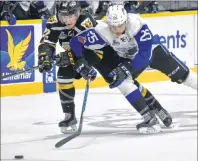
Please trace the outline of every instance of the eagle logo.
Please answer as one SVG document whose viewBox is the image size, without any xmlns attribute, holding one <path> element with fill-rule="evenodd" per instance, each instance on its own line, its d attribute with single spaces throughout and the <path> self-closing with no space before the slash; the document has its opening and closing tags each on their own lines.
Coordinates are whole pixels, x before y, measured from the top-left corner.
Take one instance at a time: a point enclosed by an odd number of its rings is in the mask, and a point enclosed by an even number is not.
<svg viewBox="0 0 198 161">
<path fill-rule="evenodd" d="M 11 61 L 7 64 L 7 68 L 8 68 L 12 71 L 20 70 L 24 70 L 24 69 L 26 62 L 21 60 L 29 46 L 29 45 L 31 38 L 31 30 L 28 36 L 23 40 L 20 41 L 15 47 L 14 42 L 14 41 L 12 36 L 8 30 L 6 28 L 6 31 L 8 39 L 8 53 L 10 60 Z"/>
</svg>

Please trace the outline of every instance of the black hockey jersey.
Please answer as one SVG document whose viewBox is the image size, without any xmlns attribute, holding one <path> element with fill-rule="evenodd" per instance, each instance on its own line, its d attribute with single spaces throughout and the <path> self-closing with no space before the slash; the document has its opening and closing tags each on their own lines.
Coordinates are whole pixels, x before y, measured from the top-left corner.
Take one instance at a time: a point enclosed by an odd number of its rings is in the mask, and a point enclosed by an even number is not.
<svg viewBox="0 0 198 161">
<path fill-rule="evenodd" d="M 45 30 L 42 37 L 41 42 L 39 49 L 41 48 L 41 46 L 49 46 L 49 49 L 54 51 L 51 52 L 55 52 L 55 48 L 52 48 L 52 46 L 55 47 L 56 43 L 59 41 L 60 46 L 64 49 L 67 50 L 68 46 L 69 48 L 69 43 L 72 38 L 77 34 L 80 33 L 80 32 L 92 27 L 95 27 L 97 23 L 94 19 L 89 13 L 85 12 L 79 16 L 79 17 L 74 28 L 72 29 L 68 29 L 68 27 L 64 24 L 63 24 L 58 20 L 57 16 L 52 16 L 52 17 L 48 19 Z"/>
</svg>

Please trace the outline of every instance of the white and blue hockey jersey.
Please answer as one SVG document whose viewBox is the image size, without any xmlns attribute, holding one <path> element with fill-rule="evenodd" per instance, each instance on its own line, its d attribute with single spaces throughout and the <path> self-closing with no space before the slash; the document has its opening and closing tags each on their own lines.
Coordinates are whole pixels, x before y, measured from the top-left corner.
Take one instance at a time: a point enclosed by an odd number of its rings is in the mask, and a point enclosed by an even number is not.
<svg viewBox="0 0 198 161">
<path fill-rule="evenodd" d="M 140 70 L 146 67 L 150 62 L 152 57 L 152 53 L 153 49 L 159 41 L 156 42 L 155 38 L 154 38 L 152 33 L 146 24 L 139 15 L 129 13 L 128 16 L 127 22 L 127 26 L 125 31 L 121 36 L 117 37 L 111 32 L 109 27 L 107 23 L 104 21 L 99 22 L 97 26 L 93 28 L 91 28 L 77 35 L 70 42 L 70 44 L 71 48 L 77 57 L 81 57 L 82 55 L 82 48 L 84 47 L 93 50 L 98 50 L 104 47 L 104 46 L 109 45 L 117 52 L 119 56 L 133 60 L 131 62 L 132 67 L 137 70 Z"/>
</svg>

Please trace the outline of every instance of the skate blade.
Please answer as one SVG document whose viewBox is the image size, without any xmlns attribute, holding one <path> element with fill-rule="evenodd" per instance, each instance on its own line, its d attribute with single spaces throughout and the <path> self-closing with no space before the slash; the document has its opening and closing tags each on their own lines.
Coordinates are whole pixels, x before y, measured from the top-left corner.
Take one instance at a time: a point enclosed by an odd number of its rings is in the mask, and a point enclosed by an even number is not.
<svg viewBox="0 0 198 161">
<path fill-rule="evenodd" d="M 61 127 L 61 132 L 64 134 L 69 134 L 73 133 L 77 131 L 77 126 L 76 125 L 72 125 L 69 127 Z"/>
<path fill-rule="evenodd" d="M 172 118 L 166 118 L 170 120 L 165 121 L 169 123 L 165 123 L 164 120 L 163 120 L 159 118 L 161 123 L 162 124 L 166 127 L 169 128 L 170 127 L 171 128 L 173 123 Z"/>
<path fill-rule="evenodd" d="M 162 123 L 161 128 L 166 129 L 174 129 L 179 127 L 180 125 L 180 123 L 178 122 L 172 122 L 172 124 L 168 127 L 163 124 Z"/>
<path fill-rule="evenodd" d="M 161 125 L 155 125 L 151 127 L 143 127 L 137 130 L 142 134 L 153 134 L 157 133 L 162 132 L 162 130 L 160 126 Z"/>
</svg>

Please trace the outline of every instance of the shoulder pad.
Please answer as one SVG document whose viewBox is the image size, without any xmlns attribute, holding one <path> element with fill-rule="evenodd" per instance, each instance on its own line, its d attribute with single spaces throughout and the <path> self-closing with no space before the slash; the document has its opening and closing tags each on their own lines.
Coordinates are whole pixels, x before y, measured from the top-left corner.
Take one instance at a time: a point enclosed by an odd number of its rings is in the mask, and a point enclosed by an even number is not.
<svg viewBox="0 0 198 161">
<path fill-rule="evenodd" d="M 108 24 L 104 21 L 98 21 L 98 23 L 96 27 L 95 28 L 96 31 L 106 42 L 111 43 L 112 43 L 113 40 L 113 36 L 112 31 L 111 33 L 109 26 L 108 28 Z"/>
<path fill-rule="evenodd" d="M 89 17 L 87 17 L 81 24 L 81 26 L 85 28 L 86 29 L 93 27 L 93 24 Z"/>
<path fill-rule="evenodd" d="M 52 16 L 48 19 L 47 23 L 57 23 L 58 21 L 55 15 L 53 16 Z"/>
<path fill-rule="evenodd" d="M 130 34 L 135 35 L 141 28 L 141 27 L 145 24 L 142 18 L 137 14 L 128 13 L 127 25 L 130 31 L 128 32 L 133 32 Z"/>
</svg>

